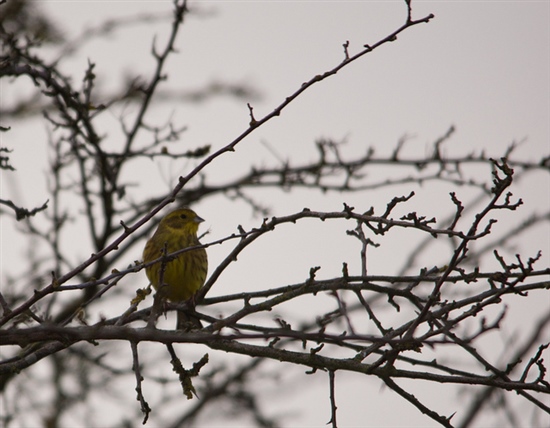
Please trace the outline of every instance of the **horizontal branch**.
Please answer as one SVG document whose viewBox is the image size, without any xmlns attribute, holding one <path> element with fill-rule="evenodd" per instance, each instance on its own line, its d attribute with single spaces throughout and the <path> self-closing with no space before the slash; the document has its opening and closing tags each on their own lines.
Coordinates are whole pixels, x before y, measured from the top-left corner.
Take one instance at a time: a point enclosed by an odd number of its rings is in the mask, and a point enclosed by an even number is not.
<svg viewBox="0 0 550 428">
<path fill-rule="evenodd" d="M 254 357 L 260 357 L 302 365 L 315 369 L 326 370 L 342 370 L 376 376 L 382 378 L 401 378 L 425 380 L 440 383 L 446 383 L 493 386 L 505 390 L 528 390 L 544 393 L 550 393 L 550 389 L 542 384 L 516 381 L 506 381 L 489 376 L 481 376 L 473 374 L 466 376 L 446 375 L 398 369 L 393 367 L 377 367 L 357 361 L 353 358 L 335 358 L 322 356 L 314 352 L 301 352 L 279 349 L 271 345 L 263 346 L 241 343 L 226 336 L 215 335 L 199 332 L 186 333 L 148 328 L 132 328 L 116 326 L 93 326 L 63 327 L 45 325 L 16 331 L 6 330 L 0 330 L 0 344 L 7 344 L 25 346 L 30 343 L 42 341 L 58 341 L 66 345 L 72 344 L 83 341 L 116 340 L 135 342 L 152 342 L 168 344 L 177 343 L 200 343 L 217 350 Z M 0 369 L 0 375 L 9 370 L 9 364 L 1 364 Z"/>
<path fill-rule="evenodd" d="M 48 208 L 48 204 L 49 200 L 46 201 L 42 206 L 31 209 L 16 206 L 11 200 L 0 199 L 0 204 L 7 206 L 14 210 L 16 215 L 16 220 L 21 220 L 25 218 L 33 216 L 39 212 L 44 210 Z"/>
</svg>

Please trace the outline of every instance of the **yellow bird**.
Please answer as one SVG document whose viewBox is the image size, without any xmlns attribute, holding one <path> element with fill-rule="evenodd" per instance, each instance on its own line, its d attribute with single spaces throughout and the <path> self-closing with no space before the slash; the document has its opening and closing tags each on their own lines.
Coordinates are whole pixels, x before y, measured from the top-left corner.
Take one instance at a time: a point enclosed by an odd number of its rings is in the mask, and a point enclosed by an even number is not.
<svg viewBox="0 0 550 428">
<path fill-rule="evenodd" d="M 182 302 L 191 299 L 203 285 L 206 278 L 208 266 L 207 255 L 204 247 L 179 254 L 175 259 L 165 263 L 164 273 L 162 260 L 150 266 L 145 269 L 148 279 L 161 296 L 173 302 Z M 156 231 L 146 244 L 143 254 L 144 263 L 150 262 L 161 257 L 166 245 L 166 255 L 182 249 L 200 245 L 197 235 L 199 224 L 205 221 L 192 210 L 185 207 L 171 212 L 162 219 Z M 178 328 L 185 328 L 184 323 L 188 321 L 186 315 L 178 311 Z"/>
</svg>

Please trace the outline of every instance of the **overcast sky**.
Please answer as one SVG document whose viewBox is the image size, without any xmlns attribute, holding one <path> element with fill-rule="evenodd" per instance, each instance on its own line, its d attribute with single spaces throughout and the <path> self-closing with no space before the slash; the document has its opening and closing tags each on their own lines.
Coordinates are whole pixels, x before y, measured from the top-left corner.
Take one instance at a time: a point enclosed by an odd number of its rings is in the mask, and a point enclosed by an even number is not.
<svg viewBox="0 0 550 428">
<path fill-rule="evenodd" d="M 429 152 L 430 144 L 453 125 L 458 129 L 444 151 L 451 156 L 482 150 L 497 158 L 512 141 L 522 141 L 521 158 L 536 160 L 550 152 L 550 3 L 546 1 L 413 1 L 413 18 L 433 13 L 436 17 L 428 24 L 419 25 L 402 33 L 396 42 L 381 47 L 310 90 L 269 125 L 255 133 L 228 160 L 222 159 L 212 172 L 214 180 L 241 173 L 237 159 L 258 165 L 274 165 L 274 150 L 279 157 L 299 162 L 315 159 L 314 141 L 321 137 L 347 141 L 346 154 L 350 156 L 364 153 L 370 145 L 380 154 L 391 153 L 400 137 L 409 136 L 405 151 L 409 156 L 422 156 Z M 344 58 L 342 44 L 348 40 L 351 54 L 389 34 L 404 22 L 407 10 L 403 1 L 203 1 L 194 3 L 200 13 L 187 19 L 177 43 L 179 54 L 169 59 L 166 90 L 189 91 L 213 81 L 247 83 L 257 90 L 259 96 L 251 101 L 257 118 L 269 112 L 308 79 L 337 65 Z M 159 47 L 165 42 L 167 24 L 129 27 L 90 44 L 64 66 L 81 80 L 88 58 L 97 64 L 98 83 L 105 93 L 116 88 L 124 72 L 148 75 L 155 65 L 150 55 L 152 35 L 157 34 Z M 188 128 L 181 143 L 181 151 L 208 143 L 219 149 L 245 129 L 249 120 L 245 102 L 227 99 L 219 102 L 159 106 L 147 120 L 165 124 L 167 115 Z M 145 13 L 170 13 L 172 1 L 43 1 L 41 5 L 70 37 L 107 19 Z M 398 425 L 406 413 L 411 425 L 429 426 L 431 421 L 371 380 L 368 387 L 356 384 L 366 379 L 357 378 L 340 391 L 341 426 L 363 426 L 370 404 L 386 419 L 373 421 L 373 425 Z M 287 214 L 308 206 L 313 209 L 340 210 L 347 199 L 366 209 L 375 203 L 382 207 L 393 195 L 375 193 L 364 195 L 318 195 L 284 199 L 284 205 L 268 200 L 274 214 Z M 209 201 L 195 208 L 212 231 L 212 240 L 233 232 L 238 223 L 248 226 L 259 223 L 244 206 L 233 208 L 229 202 Z M 311 265 L 326 263 L 326 278 L 339 273 L 343 257 L 334 259 L 337 249 L 323 260 L 316 254 L 296 262 L 283 271 L 272 265 L 273 284 L 301 281 Z M 320 377 L 317 390 L 306 391 L 297 405 L 296 426 L 321 426 L 328 421 L 329 414 L 315 411 L 319 399 L 327 409 L 326 379 Z M 550 186 L 547 175 L 525 180 L 521 196 L 542 212 L 549 209 L 548 193 Z M 168 179 L 187 173 L 193 164 L 160 163 L 155 183 L 143 192 L 169 191 L 175 183 Z M 2 182 L 3 191 L 9 195 L 36 173 L 36 165 L 25 165 L 23 153 L 14 152 L 13 160 L 18 169 L 18 184 Z M 17 148 L 40 150 L 29 136 L 36 130 L 16 129 L 4 139 Z M 119 111 L 102 114 L 103 131 L 116 143 Z M 228 271 L 225 290 L 211 290 L 215 293 L 238 291 L 242 270 Z M 45 202 L 38 183 L 35 194 L 25 193 L 22 205 L 34 206 Z M 542 234 L 533 238 L 532 247 L 546 248 L 545 260 L 548 267 L 549 237 Z M 243 268 L 252 270 L 265 257 L 260 253 L 243 257 Z M 347 240 L 344 225 L 331 231 L 330 240 Z M 227 248 L 212 248 L 211 264 L 225 256 Z M 454 406 L 452 395 L 440 408 L 443 413 Z M 270 245 L 285 245 L 275 239 Z"/>
</svg>

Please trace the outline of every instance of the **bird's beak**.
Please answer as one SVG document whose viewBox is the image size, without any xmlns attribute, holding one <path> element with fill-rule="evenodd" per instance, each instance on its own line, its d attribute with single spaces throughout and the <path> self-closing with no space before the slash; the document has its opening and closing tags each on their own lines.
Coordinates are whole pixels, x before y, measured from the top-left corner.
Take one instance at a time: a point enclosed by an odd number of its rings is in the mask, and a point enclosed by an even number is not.
<svg viewBox="0 0 550 428">
<path fill-rule="evenodd" d="M 205 221 L 205 220 L 197 215 L 196 217 L 195 215 L 194 222 L 196 223 L 200 223 Z"/>
</svg>

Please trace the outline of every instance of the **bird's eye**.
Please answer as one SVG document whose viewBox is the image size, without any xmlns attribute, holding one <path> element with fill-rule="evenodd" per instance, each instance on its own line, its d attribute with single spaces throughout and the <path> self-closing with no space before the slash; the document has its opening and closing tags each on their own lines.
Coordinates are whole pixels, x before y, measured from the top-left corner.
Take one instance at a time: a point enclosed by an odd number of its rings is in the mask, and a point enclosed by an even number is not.
<svg viewBox="0 0 550 428">
<path fill-rule="evenodd" d="M 186 219 L 187 217 L 187 215 L 185 214 L 181 214 L 180 217 L 182 219 Z"/>
</svg>

